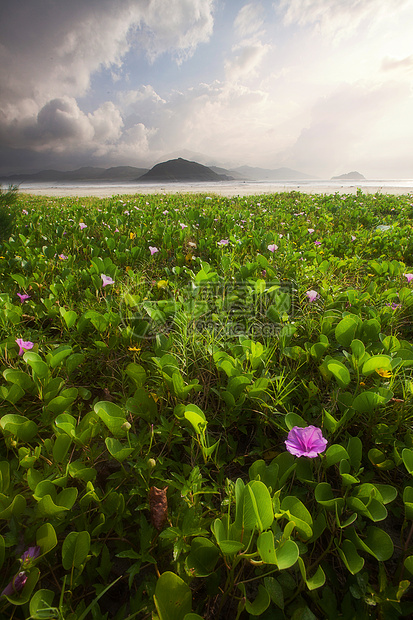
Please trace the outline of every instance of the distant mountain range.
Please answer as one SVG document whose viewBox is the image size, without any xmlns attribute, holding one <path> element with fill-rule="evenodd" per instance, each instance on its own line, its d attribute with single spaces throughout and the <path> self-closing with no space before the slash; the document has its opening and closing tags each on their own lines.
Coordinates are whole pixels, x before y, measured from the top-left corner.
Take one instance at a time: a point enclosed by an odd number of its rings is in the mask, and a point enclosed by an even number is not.
<svg viewBox="0 0 413 620">
<path fill-rule="evenodd" d="M 27 182 L 88 182 L 92 181 L 100 182 L 207 182 L 236 180 L 237 181 L 267 181 L 302 180 L 315 178 L 301 172 L 288 168 L 266 169 L 256 167 L 244 166 L 229 170 L 218 166 L 207 166 L 178 157 L 155 165 L 150 169 L 127 166 L 112 167 L 108 169 L 97 167 L 83 167 L 72 171 L 45 170 L 34 173 L 13 174 L 2 178 L 3 182 L 16 184 Z"/>
</svg>

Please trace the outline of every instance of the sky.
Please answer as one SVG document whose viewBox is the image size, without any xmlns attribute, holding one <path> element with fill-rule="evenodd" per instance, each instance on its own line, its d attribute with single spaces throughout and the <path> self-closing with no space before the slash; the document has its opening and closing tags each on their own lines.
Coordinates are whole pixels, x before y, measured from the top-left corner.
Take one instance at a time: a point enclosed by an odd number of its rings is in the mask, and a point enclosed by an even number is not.
<svg viewBox="0 0 413 620">
<path fill-rule="evenodd" d="M 0 175 L 45 169 L 71 170 L 83 166 L 109 167 L 123 165 L 149 168 L 156 163 L 181 156 L 201 163 L 229 168 L 247 165 L 273 169 L 285 166 L 322 179 L 356 170 L 370 179 L 413 178 L 413 0 L 182 0 L 2 0 L 0 7 Z"/>
</svg>

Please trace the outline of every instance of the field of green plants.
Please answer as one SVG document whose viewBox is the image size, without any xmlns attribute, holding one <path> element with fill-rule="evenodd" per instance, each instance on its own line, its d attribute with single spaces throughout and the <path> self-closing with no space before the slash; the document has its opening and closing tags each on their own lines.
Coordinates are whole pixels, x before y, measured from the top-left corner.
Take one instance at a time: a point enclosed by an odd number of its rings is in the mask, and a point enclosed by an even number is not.
<svg viewBox="0 0 413 620">
<path fill-rule="evenodd" d="M 306 195 L 295 192 L 234 198 L 187 194 L 116 196 L 109 198 L 40 198 L 2 190 L 0 208 L 0 619 L 77 620 L 230 620 L 387 619 L 411 617 L 413 607 L 413 197 L 385 195 Z"/>
</svg>

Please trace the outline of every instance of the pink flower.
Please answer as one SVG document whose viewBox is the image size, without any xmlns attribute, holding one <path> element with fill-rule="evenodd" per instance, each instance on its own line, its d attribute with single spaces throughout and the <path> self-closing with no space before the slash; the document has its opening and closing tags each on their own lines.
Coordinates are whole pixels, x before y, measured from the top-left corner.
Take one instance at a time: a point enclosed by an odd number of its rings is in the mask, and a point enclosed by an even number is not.
<svg viewBox="0 0 413 620">
<path fill-rule="evenodd" d="M 278 249 L 278 246 L 275 244 L 271 244 L 267 246 L 268 250 L 273 253 Z"/>
<path fill-rule="evenodd" d="M 23 214 L 28 215 L 28 211 L 25 209 L 23 209 L 22 212 Z"/>
<path fill-rule="evenodd" d="M 30 298 L 30 295 L 17 293 L 18 297 L 19 297 L 22 304 L 28 299 Z"/>
<path fill-rule="evenodd" d="M 307 229 L 309 234 L 312 234 L 315 230 L 316 229 L 310 228 Z"/>
<path fill-rule="evenodd" d="M 352 235 L 351 236 L 351 240 L 354 241 L 356 240 L 356 236 Z"/>
<path fill-rule="evenodd" d="M 182 230 L 186 228 L 188 226 L 186 224 L 180 223 L 180 225 L 182 229 Z"/>
<path fill-rule="evenodd" d="M 34 345 L 34 343 L 30 341 L 24 341 L 20 338 L 19 338 L 14 341 L 18 344 L 19 348 L 19 355 L 23 355 L 24 351 L 27 350 L 32 349 Z"/>
<path fill-rule="evenodd" d="M 409 284 L 412 279 L 413 281 L 413 274 L 411 273 L 404 273 L 406 274 L 402 274 L 407 278 L 407 281 Z"/>
<path fill-rule="evenodd" d="M 316 241 L 315 240 L 314 245 L 319 246 L 321 245 L 321 242 L 320 241 Z"/>
<path fill-rule="evenodd" d="M 310 302 L 312 302 L 319 298 L 319 294 L 315 291 L 314 290 L 310 290 L 306 292 L 307 297 Z"/>
<path fill-rule="evenodd" d="M 102 286 L 104 287 L 108 285 L 111 285 L 115 283 L 113 279 L 110 277 L 104 274 L 101 274 L 102 282 L 103 282 Z"/>
<path fill-rule="evenodd" d="M 228 239 L 223 239 L 219 241 L 218 240 L 217 244 L 223 246 L 224 246 L 228 245 L 229 241 Z"/>
<path fill-rule="evenodd" d="M 67 260 L 68 257 L 67 256 L 63 254 L 59 254 L 58 257 L 61 260 Z"/>
<path fill-rule="evenodd" d="M 311 458 L 317 457 L 319 453 L 324 452 L 328 441 L 323 437 L 321 429 L 320 429 L 311 425 L 307 427 L 294 427 L 289 431 L 287 440 L 285 442 L 287 450 L 292 454 L 299 457 L 304 456 Z"/>
<path fill-rule="evenodd" d="M 149 246 L 149 248 L 151 255 L 154 255 L 155 253 L 159 252 L 158 248 L 156 247 Z"/>
<path fill-rule="evenodd" d="M 80 229 L 82 230 L 88 226 L 85 223 L 81 222 L 79 224 Z"/>
</svg>

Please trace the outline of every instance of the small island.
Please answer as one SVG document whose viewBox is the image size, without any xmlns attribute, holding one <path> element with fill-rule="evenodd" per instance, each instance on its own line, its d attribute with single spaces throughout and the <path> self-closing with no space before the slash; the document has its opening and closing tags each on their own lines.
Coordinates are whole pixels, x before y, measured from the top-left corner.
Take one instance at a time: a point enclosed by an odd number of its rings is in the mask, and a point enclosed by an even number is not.
<svg viewBox="0 0 413 620">
<path fill-rule="evenodd" d="M 353 172 L 346 173 L 338 176 L 334 176 L 330 179 L 332 180 L 365 180 L 365 178 L 363 175 L 356 171 L 352 171 Z"/>
</svg>

